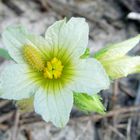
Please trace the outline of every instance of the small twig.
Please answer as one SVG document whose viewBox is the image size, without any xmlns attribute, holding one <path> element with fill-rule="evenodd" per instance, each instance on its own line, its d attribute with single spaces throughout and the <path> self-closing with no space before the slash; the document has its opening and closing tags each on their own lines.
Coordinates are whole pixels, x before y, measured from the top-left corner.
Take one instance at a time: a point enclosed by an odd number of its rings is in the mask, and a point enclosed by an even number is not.
<svg viewBox="0 0 140 140">
<path fill-rule="evenodd" d="M 113 85 L 113 90 L 112 103 L 113 108 L 114 107 L 116 103 L 118 94 L 119 92 L 118 85 L 119 81 L 117 80 L 116 80 Z"/>
<path fill-rule="evenodd" d="M 27 139 L 28 140 L 32 140 L 31 131 L 26 129 L 25 130 L 26 135 Z"/>
<path fill-rule="evenodd" d="M 114 126 L 116 127 L 114 128 L 122 129 L 126 129 L 127 128 L 127 124 L 118 124 Z"/>
<path fill-rule="evenodd" d="M 120 138 L 126 140 L 126 137 L 121 133 L 114 127 L 109 125 L 110 130 L 117 134 Z"/>
<path fill-rule="evenodd" d="M 140 117 L 140 112 L 130 112 L 126 113 L 120 116 L 118 116 L 120 120 L 121 119 L 125 119 L 131 117 Z"/>
<path fill-rule="evenodd" d="M 129 1 L 125 0 L 121 0 L 120 2 L 131 11 L 133 11 L 133 7 L 132 2 L 130 3 Z"/>
<path fill-rule="evenodd" d="M 119 87 L 121 91 L 132 98 L 135 98 L 135 94 L 134 91 L 130 90 L 128 87 L 124 86 L 121 84 L 120 83 Z"/>
<path fill-rule="evenodd" d="M 127 140 L 131 140 L 131 134 L 130 136 L 131 130 L 132 119 L 131 118 L 128 120 L 127 131 Z"/>
<path fill-rule="evenodd" d="M 37 2 L 40 4 L 41 4 L 41 5 L 43 9 L 43 10 L 48 11 L 49 7 L 48 8 L 47 0 L 34 0 Z"/>
<path fill-rule="evenodd" d="M 17 109 L 15 116 L 15 120 L 14 124 L 13 131 L 12 135 L 11 140 L 17 140 L 17 137 L 18 127 L 20 114 L 18 110 Z"/>
<path fill-rule="evenodd" d="M 140 105 L 140 81 L 139 83 L 137 93 L 136 100 L 135 101 L 135 105 Z"/>
<path fill-rule="evenodd" d="M 4 101 L 0 101 L 0 108 L 1 108 L 8 104 L 10 102 L 7 100 L 2 100 Z"/>
<path fill-rule="evenodd" d="M 138 124 L 137 122 L 139 121 L 139 115 L 138 114 L 140 113 L 140 109 L 139 108 L 136 112 L 136 114 L 137 115 L 133 116 L 132 121 L 132 129 L 134 125 L 135 128 L 136 126 L 137 128 Z M 140 81 L 139 84 L 136 97 L 134 104 L 138 106 L 139 104 L 140 106 Z M 131 131 L 132 136 L 131 134 L 131 136 L 133 140 L 136 140 L 137 139 L 136 132 L 133 128 Z"/>
<path fill-rule="evenodd" d="M 82 131 L 75 139 L 75 140 L 79 140 L 86 132 L 88 129 L 91 122 L 90 119 L 87 123 L 87 124 Z"/>
<path fill-rule="evenodd" d="M 7 8 L 8 7 L 14 11 L 17 15 L 20 15 L 24 12 L 11 0 L 2 0 L 2 1 L 6 6 L 7 4 Z"/>
<path fill-rule="evenodd" d="M 95 122 L 97 122 L 101 120 L 101 119 L 113 117 L 120 114 L 124 114 L 130 112 L 134 112 L 140 109 L 140 106 L 133 106 L 131 107 L 127 107 L 123 108 L 115 109 L 109 112 L 105 115 L 95 115 L 95 114 L 89 117 L 87 116 L 76 118 L 72 118 L 75 119 L 81 119 L 82 121 L 87 120 L 89 120 L 91 117 L 91 121 L 92 120 Z"/>
<path fill-rule="evenodd" d="M 9 119 L 13 116 L 14 112 L 15 111 L 12 111 L 8 113 L 1 116 L 0 117 L 0 123 L 1 123 Z"/>
<path fill-rule="evenodd" d="M 42 121 L 41 117 L 37 116 L 32 116 L 34 117 L 24 118 L 20 120 L 20 125 L 26 124 L 33 123 L 40 121 Z"/>
<path fill-rule="evenodd" d="M 0 124 L 0 130 L 4 130 L 4 131 L 8 129 L 8 125 Z"/>
<path fill-rule="evenodd" d="M 74 121 L 78 120 L 85 121 L 91 120 L 95 122 L 99 122 L 101 120 L 105 118 L 112 118 L 117 115 L 118 116 L 120 116 L 120 114 L 123 114 L 122 117 L 124 116 L 125 118 L 128 117 L 133 116 L 136 111 L 140 110 L 140 106 L 133 106 L 131 107 L 127 107 L 123 108 L 115 109 L 111 111 L 106 113 L 106 115 L 102 115 L 94 114 L 90 116 L 84 116 L 76 118 L 71 118 L 71 121 L 76 120 Z M 36 116 L 32 117 L 26 119 L 26 118 L 21 119 L 20 122 L 20 126 L 24 128 L 27 128 L 25 127 L 33 123 L 37 123 L 42 122 L 42 119 L 40 117 Z"/>
<path fill-rule="evenodd" d="M 119 80 L 116 80 L 114 83 L 114 90 L 113 91 L 115 96 L 119 95 L 118 94 L 118 86 Z"/>
</svg>

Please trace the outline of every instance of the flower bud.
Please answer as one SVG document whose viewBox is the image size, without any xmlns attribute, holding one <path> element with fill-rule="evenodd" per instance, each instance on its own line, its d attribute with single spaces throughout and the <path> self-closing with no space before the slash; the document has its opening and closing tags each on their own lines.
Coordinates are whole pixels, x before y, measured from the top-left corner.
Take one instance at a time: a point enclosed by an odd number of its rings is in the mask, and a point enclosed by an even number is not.
<svg viewBox="0 0 140 140">
<path fill-rule="evenodd" d="M 105 108 L 101 102 L 101 97 L 99 95 L 95 94 L 91 96 L 88 95 L 84 93 L 80 94 L 82 93 L 74 93 L 74 105 L 79 109 L 82 111 L 87 112 L 93 112 L 93 111 L 97 112 L 101 114 L 105 114 Z"/>
<path fill-rule="evenodd" d="M 138 44 L 140 39 L 140 35 L 139 35 L 135 37 L 127 40 L 120 43 L 115 44 L 111 45 L 108 46 L 102 49 L 94 55 L 95 58 L 99 60 L 105 69 L 107 73 L 111 79 L 115 79 L 123 77 L 125 77 L 129 74 L 137 73 L 140 72 L 140 56 L 137 56 L 131 57 L 126 54 L 134 47 Z"/>
</svg>

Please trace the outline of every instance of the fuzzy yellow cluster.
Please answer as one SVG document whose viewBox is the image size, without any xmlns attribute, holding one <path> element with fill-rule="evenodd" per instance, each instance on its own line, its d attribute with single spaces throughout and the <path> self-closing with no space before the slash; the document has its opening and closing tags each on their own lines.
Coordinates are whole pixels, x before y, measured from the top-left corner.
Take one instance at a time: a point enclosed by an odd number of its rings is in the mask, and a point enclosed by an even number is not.
<svg viewBox="0 0 140 140">
<path fill-rule="evenodd" d="M 28 63 L 30 65 L 35 69 L 39 71 L 42 71 L 43 70 L 45 66 L 45 62 L 42 58 L 40 54 L 40 52 L 39 52 L 33 47 L 29 45 L 25 45 L 24 47 L 23 45 L 23 55 L 25 59 Z"/>
<path fill-rule="evenodd" d="M 23 55 L 25 59 L 28 63 L 28 64 L 32 66 L 32 68 L 36 69 L 38 71 L 43 71 L 44 77 L 50 79 L 54 79 L 52 78 L 56 79 L 60 78 L 62 73 L 63 67 L 63 66 L 60 60 L 55 57 L 50 61 L 47 61 L 46 66 L 45 65 L 45 60 L 43 60 L 41 55 L 39 51 L 38 51 L 33 47 L 29 45 L 25 45 L 24 47 L 23 45 Z"/>
</svg>

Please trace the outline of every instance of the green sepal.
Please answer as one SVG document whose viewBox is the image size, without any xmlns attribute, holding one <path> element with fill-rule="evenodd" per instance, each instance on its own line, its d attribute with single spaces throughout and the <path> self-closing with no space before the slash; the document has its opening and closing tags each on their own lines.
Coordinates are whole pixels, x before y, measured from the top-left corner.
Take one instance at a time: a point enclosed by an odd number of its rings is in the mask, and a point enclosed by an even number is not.
<svg viewBox="0 0 140 140">
<path fill-rule="evenodd" d="M 83 55 L 79 57 L 82 59 L 89 58 L 90 54 L 90 49 L 88 48 L 87 47 Z"/>
<path fill-rule="evenodd" d="M 11 60 L 12 59 L 9 54 L 8 51 L 2 48 L 0 48 L 0 57 L 1 57 L 7 60 Z"/>
<path fill-rule="evenodd" d="M 82 111 L 86 113 L 95 112 L 102 114 L 105 114 L 105 108 L 102 103 L 101 101 L 102 99 L 99 95 L 95 94 L 91 96 L 84 93 L 78 93 L 74 92 L 74 103 L 75 107 Z"/>
</svg>

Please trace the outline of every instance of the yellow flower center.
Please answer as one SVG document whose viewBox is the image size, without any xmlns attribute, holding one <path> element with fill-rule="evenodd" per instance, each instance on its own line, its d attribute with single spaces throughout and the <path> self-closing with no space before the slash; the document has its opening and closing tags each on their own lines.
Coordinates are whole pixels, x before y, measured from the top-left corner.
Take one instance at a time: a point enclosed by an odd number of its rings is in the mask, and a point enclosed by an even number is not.
<svg viewBox="0 0 140 140">
<path fill-rule="evenodd" d="M 45 66 L 45 61 L 43 60 L 41 55 L 39 51 L 38 51 L 33 47 L 29 45 L 24 45 L 23 48 L 23 54 L 24 58 L 27 62 L 28 64 L 32 66 L 35 70 L 41 71 L 44 70 Z"/>
<path fill-rule="evenodd" d="M 60 60 L 58 60 L 55 56 L 52 60 L 47 62 L 47 67 L 44 68 L 44 76 L 45 78 L 54 79 L 52 78 L 56 79 L 60 78 L 62 73 L 63 67 L 63 66 Z"/>
<path fill-rule="evenodd" d="M 53 78 L 56 79 L 60 78 L 62 73 L 63 67 L 63 66 L 60 60 L 55 57 L 50 61 L 46 61 L 45 63 L 45 61 L 42 57 L 41 53 L 33 47 L 29 45 L 24 45 L 23 48 L 23 56 L 27 63 L 35 70 L 39 71 L 43 73 L 44 78 L 53 79 Z"/>
</svg>

